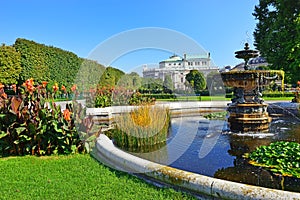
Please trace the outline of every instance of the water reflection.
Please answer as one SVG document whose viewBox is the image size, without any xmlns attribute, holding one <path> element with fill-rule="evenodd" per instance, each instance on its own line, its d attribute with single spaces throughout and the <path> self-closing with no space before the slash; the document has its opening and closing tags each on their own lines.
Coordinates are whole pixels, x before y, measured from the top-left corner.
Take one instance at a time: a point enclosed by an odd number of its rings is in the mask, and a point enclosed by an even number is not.
<svg viewBox="0 0 300 200">
<path fill-rule="evenodd" d="M 250 165 L 247 162 L 242 156 L 243 154 L 254 150 L 259 146 L 264 145 L 268 145 L 272 142 L 280 140 L 300 142 L 300 126 L 298 120 L 289 118 L 273 119 L 270 128 L 270 133 L 252 134 L 242 135 L 229 133 L 227 127 L 227 121 L 213 120 L 209 121 L 200 117 L 183 117 L 172 119 L 172 126 L 166 147 L 159 150 L 147 154 L 143 153 L 135 154 L 141 157 L 156 162 L 184 170 L 227 180 L 261 186 L 294 191 L 300 191 L 300 187 L 299 180 L 294 178 L 283 178 L 273 174 L 261 168 Z"/>
</svg>

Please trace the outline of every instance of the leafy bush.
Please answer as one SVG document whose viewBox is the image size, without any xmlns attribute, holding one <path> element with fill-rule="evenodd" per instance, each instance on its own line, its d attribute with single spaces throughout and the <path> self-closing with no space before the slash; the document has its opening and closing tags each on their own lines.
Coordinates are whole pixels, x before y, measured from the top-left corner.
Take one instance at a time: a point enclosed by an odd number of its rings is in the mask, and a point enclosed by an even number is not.
<svg viewBox="0 0 300 200">
<path fill-rule="evenodd" d="M 143 97 L 148 97 L 150 99 L 154 99 L 152 98 L 157 99 L 175 99 L 177 98 L 175 94 L 142 94 Z"/>
<path fill-rule="evenodd" d="M 135 93 L 133 93 L 129 100 L 129 105 L 150 105 L 155 103 L 155 98 L 154 98 L 150 96 L 140 94 L 142 93 L 137 92 Z"/>
<path fill-rule="evenodd" d="M 10 98 L 8 98 L 3 89 L 0 86 L 0 153 L 2 156 L 15 155 L 37 155 L 66 154 L 84 151 L 84 146 L 76 129 L 74 117 L 77 116 L 83 112 L 82 110 L 72 111 L 70 104 L 64 112 L 62 112 L 60 106 L 56 106 L 53 102 L 46 102 L 45 99 L 47 93 L 45 85 L 34 85 L 33 79 L 28 79 L 20 89 L 21 93 Z M 79 124 L 83 124 L 80 120 Z"/>
<path fill-rule="evenodd" d="M 263 97 L 294 97 L 294 94 L 291 92 L 264 92 L 263 95 Z"/>
<path fill-rule="evenodd" d="M 281 175 L 286 176 L 290 176 L 300 178 L 300 144 L 295 142 L 290 142 L 281 141 L 272 143 L 268 146 L 260 146 L 254 151 L 245 155 L 245 157 L 250 159 L 249 163 L 255 166 L 260 166 L 269 170 L 275 173 L 283 174 Z"/>
<path fill-rule="evenodd" d="M 87 107 L 94 107 L 98 108 L 107 107 L 114 105 L 144 105 L 153 104 L 156 100 L 152 97 L 143 95 L 138 92 L 134 92 L 121 87 L 116 88 L 112 87 L 100 86 L 98 85 L 97 90 L 91 89 L 87 99 Z"/>
</svg>

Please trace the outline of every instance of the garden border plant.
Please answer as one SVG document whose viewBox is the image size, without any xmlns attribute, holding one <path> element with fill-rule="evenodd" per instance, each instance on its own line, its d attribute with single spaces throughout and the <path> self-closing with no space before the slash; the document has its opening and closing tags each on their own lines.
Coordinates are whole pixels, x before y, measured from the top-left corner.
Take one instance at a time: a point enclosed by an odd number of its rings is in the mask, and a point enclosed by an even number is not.
<svg viewBox="0 0 300 200">
<path fill-rule="evenodd" d="M 84 115 L 84 111 L 76 101 L 73 101 L 74 108 L 70 105 L 62 112 L 61 107 L 48 100 L 47 82 L 43 82 L 42 84 L 35 85 L 33 79 L 29 79 L 19 88 L 14 84 L 13 89 L 16 94 L 9 98 L 4 91 L 4 86 L 0 84 L 0 156 L 23 155 L 37 155 L 66 154 L 84 152 L 89 150 L 89 143 L 96 137 L 87 134 L 92 124 L 90 119 L 79 118 Z M 53 86 L 54 94 L 58 89 L 58 85 Z M 76 127 L 76 122 L 79 125 Z"/>
<path fill-rule="evenodd" d="M 145 106 L 140 106 L 136 108 L 129 113 L 124 113 L 116 118 L 116 123 L 115 127 L 106 133 L 114 142 L 117 146 L 123 149 L 134 152 L 147 152 L 155 150 L 165 145 L 166 143 L 171 121 L 170 118 L 170 112 L 168 108 L 158 107 L 157 106 Z M 163 115 L 165 118 L 163 119 Z"/>
</svg>

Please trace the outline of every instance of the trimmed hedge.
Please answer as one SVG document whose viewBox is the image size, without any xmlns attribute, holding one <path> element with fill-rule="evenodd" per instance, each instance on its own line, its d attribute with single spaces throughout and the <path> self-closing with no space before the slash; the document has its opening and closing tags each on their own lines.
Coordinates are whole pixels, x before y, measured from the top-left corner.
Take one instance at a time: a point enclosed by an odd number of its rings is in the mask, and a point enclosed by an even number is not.
<svg viewBox="0 0 300 200">
<path fill-rule="evenodd" d="M 263 97 L 293 97 L 296 95 L 292 92 L 264 92 L 263 95 Z"/>
<path fill-rule="evenodd" d="M 157 99 L 175 99 L 177 98 L 175 94 L 142 94 L 142 97 L 147 97 L 151 99 L 154 99 L 152 98 Z"/>
<path fill-rule="evenodd" d="M 294 97 L 295 95 L 294 93 L 290 92 L 264 92 L 263 94 L 263 98 L 270 97 L 268 98 L 288 97 Z M 233 96 L 233 93 L 226 93 L 225 97 L 228 98 L 233 98 L 234 94 Z"/>
</svg>

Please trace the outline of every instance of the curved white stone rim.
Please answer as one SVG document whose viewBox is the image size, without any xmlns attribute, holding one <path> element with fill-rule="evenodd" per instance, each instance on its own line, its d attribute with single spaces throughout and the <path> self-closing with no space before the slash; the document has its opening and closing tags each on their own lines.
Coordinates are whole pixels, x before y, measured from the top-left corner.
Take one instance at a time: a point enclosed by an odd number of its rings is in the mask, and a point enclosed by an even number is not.
<svg viewBox="0 0 300 200">
<path fill-rule="evenodd" d="M 263 199 L 267 200 L 272 199 L 300 199 L 300 193 L 279 190 L 255 186 L 233 182 L 214 178 L 181 170 L 156 163 L 137 157 L 118 149 L 106 135 L 101 134 L 96 142 L 96 147 L 93 154 L 97 160 L 115 169 L 123 171 L 129 171 L 135 173 L 141 173 L 146 176 L 168 184 L 170 184 L 188 191 L 195 193 L 207 195 L 223 199 Z"/>
</svg>

